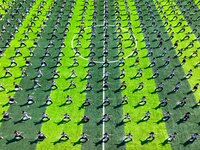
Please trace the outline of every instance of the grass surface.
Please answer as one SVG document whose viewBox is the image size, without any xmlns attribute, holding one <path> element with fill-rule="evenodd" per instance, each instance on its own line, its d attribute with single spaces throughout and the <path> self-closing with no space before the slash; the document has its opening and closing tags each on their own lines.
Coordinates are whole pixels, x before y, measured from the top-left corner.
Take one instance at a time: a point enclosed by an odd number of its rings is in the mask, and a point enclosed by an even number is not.
<svg viewBox="0 0 200 150">
<path fill-rule="evenodd" d="M 126 77 L 122 80 L 125 80 L 128 88 L 126 90 L 122 91 L 123 95 L 127 95 L 128 97 L 129 104 L 123 106 L 124 113 L 130 113 L 132 121 L 125 124 L 125 134 L 132 133 L 133 135 L 133 142 L 126 143 L 127 149 L 171 149 L 170 144 L 163 146 L 161 144 L 167 137 L 166 127 L 164 123 L 156 124 L 156 123 L 162 116 L 162 110 L 158 109 L 158 110 L 153 109 L 159 104 L 159 99 L 158 94 L 152 94 L 152 92 L 156 87 L 154 80 L 149 80 L 153 73 L 151 68 L 146 68 L 150 61 L 147 55 L 148 51 L 145 47 L 144 36 L 141 31 L 141 28 L 139 27 L 140 23 L 137 16 L 138 16 L 135 4 L 131 1 L 128 1 L 129 6 L 131 6 L 130 10 L 132 14 L 131 18 L 131 22 L 133 26 L 133 30 L 135 37 L 137 41 L 137 48 L 139 52 L 138 56 L 132 57 L 125 60 L 126 64 L 124 68 L 126 71 Z M 122 27 L 127 28 L 128 21 L 126 19 L 127 15 L 125 9 L 125 5 L 123 1 L 120 1 L 120 10 L 122 17 Z M 151 131 L 155 132 L 156 136 L 155 140 L 149 143 L 145 143 L 145 139 Z M 145 122 L 140 122 L 143 117 L 147 111 L 151 111 L 151 119 Z M 137 105 L 143 96 L 146 96 L 147 100 L 147 104 L 144 106 L 139 106 Z M 138 86 L 140 82 L 145 82 L 144 89 L 140 91 L 134 91 Z M 143 70 L 143 77 L 134 77 L 140 68 Z M 124 45 L 125 52 L 131 53 L 134 48 L 126 48 L 129 44 Z M 129 38 L 130 35 L 124 31 L 123 35 L 124 37 L 124 41 Z M 136 57 L 140 57 L 140 64 L 135 64 Z"/>
<path fill-rule="evenodd" d="M 189 148 L 189 150 L 192 146 L 193 148 L 198 145 L 198 143 L 194 143 L 190 145 L 188 145 L 184 147 L 183 145 L 192 132 L 197 132 L 198 128 L 198 126 L 195 119 L 199 112 L 198 111 L 194 111 L 190 106 L 194 104 L 195 100 L 194 96 L 193 94 L 189 95 L 189 100 L 187 106 L 177 109 L 173 109 L 176 105 L 177 102 L 185 96 L 188 97 L 187 93 L 190 88 L 190 85 L 189 85 L 187 80 L 181 81 L 181 87 L 179 91 L 175 93 L 169 93 L 174 87 L 174 85 L 181 80 L 180 78 L 185 75 L 184 74 L 182 67 L 179 67 L 175 68 L 175 72 L 176 76 L 173 79 L 169 80 L 164 80 L 164 79 L 172 69 L 180 63 L 178 59 L 172 59 L 170 63 L 171 64 L 166 67 L 162 67 L 162 63 L 163 65 L 165 61 L 165 58 L 159 58 L 158 56 L 162 53 L 162 49 L 160 48 L 156 48 L 157 44 L 159 43 L 155 40 L 151 40 L 151 46 L 155 49 L 153 57 L 157 57 L 159 59 L 156 59 L 158 65 L 154 68 L 155 70 L 158 66 L 160 69 L 160 76 L 154 80 L 158 83 L 163 82 L 165 86 L 163 91 L 159 93 L 159 96 L 161 100 L 165 97 L 169 98 L 170 100 L 169 104 L 165 107 L 164 106 L 163 111 L 169 111 L 171 114 L 171 119 L 167 122 L 166 122 L 168 133 L 177 132 L 177 139 L 172 144 L 173 148 L 177 149 L 178 148 L 182 147 L 183 148 Z M 156 21 L 156 23 L 159 27 L 160 31 L 162 32 L 162 36 L 166 43 L 162 46 L 168 47 L 168 51 L 167 55 L 174 56 L 176 53 L 175 49 L 172 46 L 172 44 L 170 40 L 166 40 L 170 38 L 169 37 L 161 21 L 161 19 L 153 1 L 151 1 L 152 10 L 153 10 Z M 182 116 L 183 117 L 184 113 L 188 111 L 191 112 L 192 116 L 190 120 L 186 122 L 180 124 L 176 124 Z M 147 27 L 147 32 L 151 33 L 151 39 L 156 39 L 156 35 L 153 31 L 151 27 L 149 27 L 148 29 Z M 142 9 L 145 13 L 145 6 L 143 6 Z M 149 24 L 148 21 L 144 21 L 145 24 Z"/>
<path fill-rule="evenodd" d="M 74 13 L 72 18 L 70 21 L 71 25 L 69 27 L 69 32 L 67 32 L 67 36 L 65 38 L 65 43 L 67 47 L 63 48 L 64 56 L 62 56 L 62 66 L 58 67 L 57 69 L 60 73 L 61 78 L 55 79 L 56 84 L 59 88 L 51 92 L 51 97 L 54 103 L 53 105 L 47 108 L 46 113 L 51 114 L 52 120 L 48 122 L 42 126 L 42 130 L 46 135 L 48 137 L 45 141 L 38 144 L 37 149 L 44 149 L 45 147 L 48 149 L 80 149 L 82 145 L 78 144 L 73 144 L 79 139 L 82 132 L 82 124 L 79 124 L 80 120 L 83 115 L 84 111 L 83 109 L 79 110 L 80 105 L 85 98 L 85 93 L 81 94 L 80 92 L 85 88 L 86 81 L 81 81 L 84 76 L 86 71 L 85 64 L 86 61 L 76 56 L 76 58 L 80 64 L 78 67 L 72 67 L 73 62 L 73 58 L 74 52 L 72 51 L 71 44 L 75 35 L 79 32 L 79 25 L 81 25 L 76 23 L 81 20 L 81 15 L 84 2 L 79 1 L 75 3 L 74 9 Z M 90 20 L 90 16 L 92 9 L 92 3 L 90 3 L 87 12 L 86 16 L 86 21 L 85 26 L 90 26 L 91 21 Z M 59 141 L 60 134 L 64 131 L 66 132 L 70 139 L 67 141 Z M 69 113 L 72 120 L 66 123 L 62 123 L 61 121 L 65 113 Z M 66 97 L 68 95 L 72 96 L 73 103 L 69 105 L 65 105 Z M 77 87 L 73 89 L 67 89 L 70 84 L 71 79 L 76 83 Z M 78 77 L 70 78 L 71 72 L 74 69 Z M 88 46 L 88 42 L 83 39 L 82 45 L 83 49 Z M 89 36 L 90 29 L 85 31 L 84 36 L 87 39 L 90 35 Z M 66 72 L 66 68 L 69 70 Z M 76 45 L 75 42 L 74 40 L 74 45 Z"/>
<path fill-rule="evenodd" d="M 103 66 L 104 28 L 104 0 L 97 0 L 97 5 L 94 7 L 94 1 L 76 1 L 71 9 L 72 0 L 66 0 L 66 4 L 62 8 L 61 18 L 57 20 L 63 1 L 59 0 L 55 2 L 51 0 L 46 1 L 38 0 L 36 2 L 19 0 L 11 4 L 11 6 L 6 13 L 1 7 L 0 12 L 3 14 L 0 20 L 0 28 L 6 26 L 7 32 L 1 32 L 0 48 L 4 50 L 4 54 L 0 59 L 0 83 L 6 87 L 5 91 L 0 91 L 1 100 L 0 103 L 0 118 L 3 111 L 8 111 L 14 119 L 5 122 L 1 120 L 0 134 L 5 138 L 0 141 L 0 149 L 31 149 L 48 150 L 59 149 L 85 150 L 92 149 L 96 150 L 105 149 L 144 149 L 169 150 L 174 149 L 189 150 L 196 150 L 199 146 L 199 139 L 192 143 L 186 142 L 192 133 L 199 132 L 199 107 L 194 107 L 195 103 L 200 99 L 199 88 L 195 93 L 189 92 L 194 85 L 199 82 L 199 67 L 194 67 L 199 60 L 199 56 L 193 57 L 189 57 L 194 50 L 199 50 L 200 44 L 197 38 L 200 33 L 199 29 L 199 4 L 198 0 L 191 1 L 187 0 L 176 1 L 152 0 L 135 2 L 131 0 L 110 0 L 108 3 L 108 21 L 109 25 L 108 30 L 109 37 L 108 44 L 109 53 L 108 58 L 110 65 L 104 69 L 109 72 L 109 89 L 103 92 L 102 89 L 103 83 L 102 79 L 104 70 Z M 90 58 L 89 54 L 91 46 L 92 30 L 92 25 L 96 20 L 96 37 L 93 39 L 95 44 L 94 49 L 96 54 L 93 58 L 97 63 L 95 66 L 87 67 Z M 112 105 L 105 107 L 105 112 L 111 116 L 111 120 L 103 125 L 100 121 L 102 119 L 103 111 L 102 102 L 107 95 Z M 23 32 L 28 30 L 28 26 L 42 3 L 43 5 L 42 12 L 31 27 L 32 31 L 28 32 L 29 39 L 25 38 Z M 119 40 L 120 25 L 116 18 L 121 15 L 122 47 L 124 51 L 124 55 L 117 56 L 120 49 L 117 45 Z M 37 75 L 37 69 L 41 69 L 43 76 L 38 79 L 42 88 L 33 89 L 33 80 Z M 10 66 L 10 59 L 15 53 L 17 47 L 23 55 L 15 57 L 16 66 Z M 41 130 L 48 137 L 42 142 L 36 142 L 37 132 Z M 14 140 L 14 130 L 22 131 L 25 139 L 18 141 Z M 20 121 L 22 111 L 26 111 L 31 115 L 32 119 L 24 122 Z M 110 140 L 103 145 L 100 141 L 104 132 L 110 133 Z M 82 132 L 88 133 L 89 142 L 81 143 L 79 139 Z M 131 45 L 129 26 L 130 23 L 136 40 L 136 45 Z M 161 121 L 163 113 L 168 111 L 171 113 L 171 118 L 167 122 Z M 54 46 L 47 48 L 52 55 L 46 58 L 44 54 L 51 38 L 53 41 Z M 144 140 L 151 131 L 155 132 L 155 140 L 148 142 Z M 187 104 L 182 107 L 176 107 L 177 102 L 181 100 L 183 97 L 187 97 Z M 176 139 L 170 143 L 166 141 L 167 137 L 173 132 L 177 132 Z M 166 107 L 159 107 L 159 102 L 166 97 L 170 100 Z M 188 110 L 191 114 L 190 119 L 185 122 L 179 121 Z M 7 104 L 8 100 L 8 96 L 13 96 L 18 103 L 11 106 Z M 128 133 L 133 133 L 133 141 L 125 143 L 123 140 Z M 159 42 L 157 35 L 156 28 L 161 32 L 161 36 L 163 40 L 163 45 L 158 48 Z M 126 113 L 130 113 L 132 121 L 120 123 Z M 26 104 L 28 94 L 32 95 L 36 103 L 29 105 Z M 4 77 L 4 67 L 8 67 L 13 75 L 12 77 Z M 143 95 L 147 97 L 147 104 L 143 106 L 137 106 Z M 47 113 L 51 119 L 46 122 L 40 121 L 43 112 Z M 151 111 L 151 118 L 145 122 L 141 120 L 147 111 Z M 63 131 L 68 135 L 70 139 L 65 141 L 58 140 Z M 16 14 L 15 18 L 11 19 L 11 13 L 15 13 L 16 8 L 20 6 L 20 2 L 22 2 L 20 13 Z M 17 92 L 12 89 L 14 89 L 13 82 L 20 84 L 23 90 Z M 164 90 L 160 92 L 154 92 L 160 82 L 164 83 Z M 171 92 L 177 82 L 181 82 L 181 87 L 176 93 Z M 53 104 L 47 107 L 45 103 L 47 95 L 51 97 Z M 188 79 L 183 79 L 189 70 L 193 68 L 193 76 Z M 171 79 L 165 79 L 172 69 L 175 69 L 175 76 Z M 129 104 L 121 105 L 122 96 L 127 95 Z M 68 122 L 62 122 L 65 113 L 69 114 L 72 120 Z M 122 57 L 126 59 L 124 67 L 117 67 L 119 61 Z M 87 107 L 81 107 L 87 97 L 91 101 L 91 105 Z M 80 56 L 74 56 L 73 47 L 77 46 L 81 54 Z M 138 56 L 127 57 L 136 47 L 138 50 Z M 173 58 L 181 48 L 185 49 L 182 56 L 177 58 Z M 127 89 L 123 90 L 117 90 L 124 80 L 127 85 Z M 90 120 L 88 123 L 82 123 L 81 119 L 84 115 L 89 116 Z M 155 56 L 157 64 L 153 67 L 147 67 Z M 72 96 L 72 104 L 65 104 L 67 95 Z M 143 77 L 134 77 L 140 68 L 143 70 Z M 186 64 L 182 66 L 179 65 L 185 55 L 188 57 Z M 21 68 L 26 69 L 27 77 L 21 78 Z M 86 83 L 90 83 L 93 89 L 90 91 L 85 91 Z M 60 78 L 51 78 L 55 70 L 59 72 Z M 40 68 L 40 63 L 42 57 L 48 65 Z M 144 82 L 144 89 L 140 90 L 136 90 L 140 82 Z M 157 68 L 159 71 L 159 75 L 155 80 L 152 76 Z M 88 69 L 92 74 L 92 79 L 85 79 Z M 50 86 L 54 80 L 59 89 L 51 89 Z M 32 66 L 25 66 L 25 58 L 30 59 Z M 122 69 L 125 69 L 125 78 L 119 79 L 120 74 Z M 163 66 L 168 55 L 171 59 L 169 65 Z M 74 57 L 79 62 L 80 66 L 72 66 Z M 35 56 L 29 57 L 29 48 L 33 48 Z M 68 88 L 71 80 L 76 84 L 76 88 Z M 78 38 L 78 34 L 81 30 L 81 26 L 85 28 L 82 32 L 83 37 Z M 189 40 L 183 40 L 184 36 L 191 31 Z M 11 0 L 6 1 L 3 5 L 1 0 L 0 4 L 6 8 Z M 153 50 L 153 56 L 146 56 L 151 47 Z M 70 77 L 72 70 L 76 71 L 77 77 Z M 24 39 L 26 46 L 20 46 L 20 39 Z M 56 66 L 56 59 L 60 59 L 62 66 Z M 164 47 L 168 48 L 165 56 L 160 56 L 163 52 Z M 57 38 L 52 38 L 52 33 L 56 26 L 57 26 L 55 31 Z M 5 40 L 9 40 L 10 46 L 5 48 Z M 194 48 L 186 47 L 194 40 Z M 184 20 L 181 26 L 176 26 L 180 19 Z M 130 22 L 127 21 L 128 11 L 130 11 Z M 14 25 L 18 28 L 19 32 L 14 33 Z M 138 57 L 141 59 L 139 64 L 134 63 Z M 178 39 L 179 43 L 177 48 L 173 46 Z M 10 19 L 11 25 L 6 24 L 6 19 Z M 185 32 L 177 33 L 185 26 Z M 10 39 L 10 32 L 14 34 L 14 39 Z M 169 19 L 169 24 L 164 26 L 166 19 Z M 38 40 L 38 46 L 34 45 L 34 40 Z M 119 15 L 117 11 L 117 3 L 119 3 Z M 63 51 L 64 55 L 59 55 L 59 50 Z M 30 11 L 26 14 L 24 14 L 27 7 Z M 172 31 L 167 30 L 172 24 Z M 176 16 L 177 14 L 177 20 L 170 20 Z M 70 12 L 73 12 L 71 19 L 69 16 Z M 20 18 L 22 22 L 21 26 L 18 22 Z M 40 26 L 44 26 L 44 30 L 40 30 Z M 39 31 L 42 36 L 36 36 Z M 97 13 L 93 10 L 97 6 Z M 67 25 L 69 30 L 64 30 Z M 176 13 L 170 13 L 174 9 Z M 50 18 L 46 17 L 50 12 Z M 156 22 L 152 26 L 152 20 Z M 174 31 L 174 37 L 170 39 Z M 64 40 L 65 46 L 61 46 Z M 185 8 L 187 13 L 183 13 Z M 21 14 L 25 15 L 23 19 Z M 149 35 L 149 39 L 145 38 Z M 146 32 L 143 28 L 146 27 Z"/>
</svg>

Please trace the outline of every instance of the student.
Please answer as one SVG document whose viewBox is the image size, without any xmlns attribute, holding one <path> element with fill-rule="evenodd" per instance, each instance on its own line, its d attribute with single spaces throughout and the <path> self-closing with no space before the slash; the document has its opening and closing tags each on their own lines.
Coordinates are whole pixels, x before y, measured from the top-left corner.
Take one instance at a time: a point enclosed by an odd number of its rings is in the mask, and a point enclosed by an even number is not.
<svg viewBox="0 0 200 150">
<path fill-rule="evenodd" d="M 120 79 L 123 79 L 125 76 L 125 69 L 122 69 L 121 72 L 120 77 L 119 75 Z"/>
<path fill-rule="evenodd" d="M 171 91 L 176 92 L 179 90 L 181 84 L 179 83 L 181 82 L 177 82 L 174 89 Z"/>
<path fill-rule="evenodd" d="M 186 63 L 187 59 L 187 56 L 184 56 L 182 60 L 181 65 L 182 66 Z"/>
<path fill-rule="evenodd" d="M 156 58 L 155 57 L 151 60 L 151 64 L 150 62 L 149 67 L 154 67 L 156 64 Z"/>
<path fill-rule="evenodd" d="M 155 91 L 157 92 L 161 92 L 164 88 L 164 83 L 162 82 L 160 82 L 156 88 Z"/>
<path fill-rule="evenodd" d="M 23 111 L 22 112 L 22 116 L 21 120 L 24 121 L 31 119 L 31 115 L 30 117 L 27 112 Z"/>
<path fill-rule="evenodd" d="M 88 138 L 88 134 L 87 134 L 83 132 L 81 135 L 81 138 L 79 139 L 81 142 L 85 142 L 89 140 Z"/>
<path fill-rule="evenodd" d="M 148 138 L 147 136 L 146 141 L 150 141 L 155 139 L 155 135 L 154 132 L 150 132 Z"/>
<path fill-rule="evenodd" d="M 169 72 L 171 73 L 165 78 L 168 79 L 172 79 L 175 75 L 175 69 L 173 69 Z"/>
<path fill-rule="evenodd" d="M 2 120 L 4 121 L 7 121 L 11 119 L 12 119 L 12 118 L 8 112 L 3 111 L 2 115 L 3 113 L 3 116 Z"/>
<path fill-rule="evenodd" d="M 60 137 L 59 140 L 68 140 L 69 138 L 69 136 L 64 132 L 62 132 Z"/>
<path fill-rule="evenodd" d="M 68 104 L 71 104 L 73 102 L 71 96 L 67 95 L 66 98 L 66 102 L 64 103 Z"/>
<path fill-rule="evenodd" d="M 178 106 L 182 107 L 186 104 L 187 100 L 186 102 L 187 98 L 185 96 L 183 99 L 177 102 L 177 107 L 180 107 Z"/>
<path fill-rule="evenodd" d="M 18 103 L 14 100 L 16 99 L 10 96 L 7 98 L 9 99 L 8 103 L 11 104 Z"/>
<path fill-rule="evenodd" d="M 192 78 L 193 72 L 191 68 L 185 76 L 186 79 L 189 79 L 191 76 Z"/>
<path fill-rule="evenodd" d="M 186 112 L 184 115 L 185 116 L 181 119 L 184 121 L 187 121 L 190 117 L 190 112 Z"/>
<path fill-rule="evenodd" d="M 21 76 L 22 78 L 28 76 L 26 72 L 25 68 L 22 68 L 21 72 L 22 70 Z"/>
<path fill-rule="evenodd" d="M 176 58 L 182 56 L 183 52 L 183 49 L 179 49 L 181 50 L 178 50 L 178 53 L 172 58 Z"/>
<path fill-rule="evenodd" d="M 102 104 L 103 106 L 107 106 L 110 105 L 110 101 L 108 97 L 105 97 L 105 98 Z"/>
<path fill-rule="evenodd" d="M 70 77 L 72 78 L 77 77 L 77 75 L 74 69 L 73 71 L 72 69 Z"/>
<path fill-rule="evenodd" d="M 156 69 L 156 70 L 152 76 L 152 78 L 157 78 L 159 75 L 159 69 Z"/>
<path fill-rule="evenodd" d="M 170 62 L 170 57 L 169 55 L 166 59 L 164 66 L 168 66 Z"/>
<path fill-rule="evenodd" d="M 41 141 L 44 140 L 46 138 L 47 138 L 40 130 L 37 134 L 37 139 L 35 139 Z"/>
<path fill-rule="evenodd" d="M 5 68 L 5 73 L 4 77 L 7 77 L 7 75 L 14 76 L 9 72 L 11 71 L 7 68 Z"/>
<path fill-rule="evenodd" d="M 118 89 L 126 89 L 127 88 L 126 83 L 124 80 L 121 84 L 120 88 Z"/>
<path fill-rule="evenodd" d="M 138 102 L 138 105 L 142 106 L 146 104 L 146 96 L 143 96 L 140 102 Z"/>
<path fill-rule="evenodd" d="M 35 89 L 41 87 L 41 86 L 38 79 L 35 79 L 33 80 L 34 84 L 33 88 Z"/>
<path fill-rule="evenodd" d="M 168 121 L 170 119 L 171 115 L 169 112 L 170 111 L 166 112 L 162 115 L 164 115 L 162 119 L 164 121 Z"/>
<path fill-rule="evenodd" d="M 22 88 L 18 83 L 17 85 L 14 81 L 13 85 L 14 83 L 14 90 L 17 91 L 22 90 Z"/>
<path fill-rule="evenodd" d="M 122 121 L 124 122 L 126 120 L 131 121 L 130 114 L 128 113 L 126 113 Z"/>
<path fill-rule="evenodd" d="M 93 58 L 94 57 L 91 57 L 88 64 L 89 68 L 91 66 L 95 66 L 96 64 Z"/>
<path fill-rule="evenodd" d="M 199 84 L 200 83 L 196 83 L 193 88 L 192 91 L 195 92 L 198 90 Z"/>
<path fill-rule="evenodd" d="M 23 55 L 17 47 L 15 50 L 15 56 L 20 56 L 18 55 L 22 56 Z"/>
<path fill-rule="evenodd" d="M 40 120 L 44 121 L 47 120 L 47 121 L 51 119 L 48 117 L 48 113 L 47 115 L 44 111 L 44 113 L 42 113 L 42 119 Z"/>
<path fill-rule="evenodd" d="M 84 115 L 81 120 L 81 121 L 85 123 L 89 122 L 90 118 L 88 117 L 90 116 Z"/>
<path fill-rule="evenodd" d="M 142 77 L 143 73 L 143 71 L 140 67 L 140 70 L 139 68 L 136 74 L 135 77 Z"/>
<path fill-rule="evenodd" d="M 83 106 L 90 106 L 91 104 L 90 100 L 88 98 L 83 102 Z"/>
<path fill-rule="evenodd" d="M 198 50 L 194 50 L 196 51 L 193 51 L 190 57 L 197 57 L 198 55 Z"/>
<path fill-rule="evenodd" d="M 172 133 L 171 133 L 167 139 L 169 142 L 173 142 L 171 141 L 175 140 L 177 134 L 178 133 L 174 132 Z"/>
<path fill-rule="evenodd" d="M 73 81 L 72 79 L 70 82 L 69 88 L 76 88 L 76 85 Z"/>
<path fill-rule="evenodd" d="M 104 122 L 108 122 L 110 120 L 110 116 L 108 114 L 104 114 L 102 118 L 103 123 Z"/>
<path fill-rule="evenodd" d="M 144 82 L 140 82 L 138 88 L 137 86 L 137 90 L 142 90 L 144 87 Z"/>
<path fill-rule="evenodd" d="M 51 96 L 47 96 L 46 99 L 45 103 L 47 106 L 53 104 L 53 102 L 50 97 Z"/>
<path fill-rule="evenodd" d="M 134 136 L 130 133 L 128 133 L 123 140 L 125 142 L 134 140 L 131 138 Z"/>
<path fill-rule="evenodd" d="M 193 133 L 189 139 L 188 141 L 193 142 L 198 138 L 199 134 L 197 133 Z"/>
<path fill-rule="evenodd" d="M 124 66 L 125 64 L 125 59 L 122 57 L 119 61 L 118 67 L 119 66 Z"/>
<path fill-rule="evenodd" d="M 18 131 L 15 130 L 14 133 L 15 134 L 14 139 L 19 140 L 24 139 L 24 136 L 22 136 L 22 132 Z"/>
<path fill-rule="evenodd" d="M 88 82 L 87 82 L 85 90 L 88 91 L 92 90 L 92 87 L 90 83 Z M 106 88 L 105 84 L 106 86 L 106 83 L 105 83 L 104 85 L 105 87 Z"/>
<path fill-rule="evenodd" d="M 90 70 L 88 70 L 87 75 L 86 73 L 85 79 L 91 79 L 92 78 L 92 74 Z"/>
<path fill-rule="evenodd" d="M 148 111 L 144 114 L 146 115 L 142 118 L 142 120 L 146 120 L 150 119 L 150 111 Z"/>
<path fill-rule="evenodd" d="M 62 121 L 67 121 L 67 120 L 71 121 L 70 115 L 66 113 L 64 115 L 64 119 L 63 117 Z"/>
<path fill-rule="evenodd" d="M 0 82 L 0 90 L 6 90 L 6 89 Z"/>
<path fill-rule="evenodd" d="M 128 98 L 125 94 L 122 99 L 121 105 L 122 104 L 128 104 Z"/>
<path fill-rule="evenodd" d="M 33 100 L 33 96 L 32 96 L 29 94 L 28 93 L 27 100 L 27 104 L 30 105 L 36 102 Z"/>
<path fill-rule="evenodd" d="M 102 138 L 102 141 L 105 142 L 109 141 L 110 137 L 108 133 L 107 132 L 105 133 L 104 134 Z"/>
</svg>

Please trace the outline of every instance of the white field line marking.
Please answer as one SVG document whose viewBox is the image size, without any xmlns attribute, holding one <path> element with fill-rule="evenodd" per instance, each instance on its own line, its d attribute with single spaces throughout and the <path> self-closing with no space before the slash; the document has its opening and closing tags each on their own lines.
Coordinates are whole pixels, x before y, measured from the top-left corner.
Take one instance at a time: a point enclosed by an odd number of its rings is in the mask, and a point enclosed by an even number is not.
<svg viewBox="0 0 200 150">
<path fill-rule="evenodd" d="M 103 79 L 103 102 L 105 98 L 105 93 L 104 86 L 105 82 Z M 102 134 L 103 136 L 105 132 L 105 123 L 103 120 Z M 103 104 L 103 110 L 102 111 L 104 117 L 105 114 L 105 107 Z M 103 141 L 102 145 L 102 149 L 104 150 L 105 148 L 105 144 Z M 103 77 L 105 73 L 105 67 L 103 64 Z M 105 59 L 105 55 L 104 54 L 103 61 L 105 61 L 106 57 Z"/>
<path fill-rule="evenodd" d="M 71 42 L 71 46 L 73 51 L 75 52 L 74 49 L 74 41 L 77 35 L 78 34 L 75 34 Z M 89 59 L 84 57 L 81 55 L 78 56 L 84 60 L 89 61 Z M 126 59 L 132 55 L 133 53 L 133 51 L 128 55 L 123 58 Z M 137 40 L 135 36 L 134 35 L 135 41 L 135 47 L 133 48 L 137 48 Z M 117 59 L 118 60 L 108 61 L 110 63 L 115 63 L 120 61 Z M 102 64 L 105 62 L 99 61 L 93 61 L 96 63 Z M 96 27 L 104 27 L 104 25 L 96 25 Z M 127 31 L 129 31 L 125 28 L 121 27 L 122 30 Z M 89 29 L 90 28 L 92 27 L 86 27 L 85 30 Z M 116 26 L 114 25 L 107 25 L 111 27 Z"/>
</svg>

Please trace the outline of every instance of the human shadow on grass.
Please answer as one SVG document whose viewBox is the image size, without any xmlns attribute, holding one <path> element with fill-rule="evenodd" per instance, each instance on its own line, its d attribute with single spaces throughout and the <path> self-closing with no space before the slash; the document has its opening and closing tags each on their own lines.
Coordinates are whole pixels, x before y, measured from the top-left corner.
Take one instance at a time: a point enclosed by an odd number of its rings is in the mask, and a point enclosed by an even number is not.
<svg viewBox="0 0 200 150">
<path fill-rule="evenodd" d="M 95 142 L 95 146 L 97 146 L 103 143 L 103 140 L 101 139 L 97 142 Z"/>
<path fill-rule="evenodd" d="M 80 82 L 87 80 L 86 76 L 85 78 L 81 78 Z"/>
<path fill-rule="evenodd" d="M 99 109 L 103 108 L 103 104 L 102 104 L 98 106 L 97 105 L 97 109 Z"/>
<path fill-rule="evenodd" d="M 33 123 L 36 125 L 37 125 L 50 121 L 48 119 L 46 120 L 40 120 L 36 122 Z"/>
<path fill-rule="evenodd" d="M 97 125 L 98 126 L 103 124 L 103 120 L 101 119 L 100 121 L 96 123 Z"/>
<path fill-rule="evenodd" d="M 7 139 L 6 138 L 7 143 L 6 141 L 6 145 L 16 142 L 21 140 L 23 139 L 19 139 L 13 138 L 9 140 Z"/>
<path fill-rule="evenodd" d="M 143 104 L 138 104 L 134 106 L 135 109 L 139 107 L 141 107 L 145 105 L 145 103 Z"/>
<path fill-rule="evenodd" d="M 17 124 L 30 120 L 30 119 L 25 120 L 21 119 L 19 120 L 14 122 L 14 124 Z"/>
<path fill-rule="evenodd" d="M 65 103 L 62 103 L 64 104 L 59 105 L 59 107 L 63 107 L 69 104 Z"/>
<path fill-rule="evenodd" d="M 125 141 L 124 140 L 118 144 L 115 144 L 117 148 L 124 146 L 128 143 L 132 141 L 133 140 Z"/>
<path fill-rule="evenodd" d="M 184 107 L 180 105 L 175 105 L 177 106 L 173 107 L 174 111 L 175 110 L 179 108 Z"/>
<path fill-rule="evenodd" d="M 180 119 L 176 122 L 178 125 L 182 123 L 187 122 L 182 118 Z"/>
<path fill-rule="evenodd" d="M 193 93 L 193 91 L 191 89 L 190 91 L 186 93 L 188 95 Z"/>
<path fill-rule="evenodd" d="M 7 92 L 7 94 L 12 93 L 17 91 L 15 90 L 10 90 Z"/>
<path fill-rule="evenodd" d="M 53 142 L 53 146 L 54 145 L 68 141 L 68 139 L 61 139 L 63 140 L 59 139 L 57 141 Z"/>
<path fill-rule="evenodd" d="M 84 108 L 85 107 L 83 103 L 80 107 L 79 105 L 79 110 L 84 109 Z"/>
<path fill-rule="evenodd" d="M 21 76 L 17 76 L 19 77 L 15 77 L 15 79 L 18 79 L 23 77 Z"/>
<path fill-rule="evenodd" d="M 120 103 L 120 104 L 117 105 L 112 108 L 116 109 L 123 106 L 124 105 Z"/>
<path fill-rule="evenodd" d="M 131 121 L 125 121 L 121 120 L 120 122 L 115 125 L 115 127 L 119 127 L 126 124 L 127 123 Z"/>
<path fill-rule="evenodd" d="M 25 103 L 20 105 L 20 107 L 22 107 L 27 106 L 32 104 L 28 104 L 27 102 Z"/>
<path fill-rule="evenodd" d="M 77 122 L 78 127 L 79 125 L 87 123 L 88 121 L 79 120 L 81 121 Z"/>
<path fill-rule="evenodd" d="M 173 91 L 168 92 L 167 95 L 170 95 L 176 93 L 176 92 L 172 90 Z"/>
<path fill-rule="evenodd" d="M 26 89 L 26 91 L 29 91 L 34 90 L 34 87 L 33 87 Z"/>
<path fill-rule="evenodd" d="M 185 147 L 193 143 L 194 141 L 195 140 L 191 141 L 189 139 L 183 143 L 180 143 Z"/>
<path fill-rule="evenodd" d="M 169 143 L 168 139 L 164 140 L 161 144 L 163 145 L 161 146 L 164 146 Z"/>
<path fill-rule="evenodd" d="M 147 140 L 146 139 L 144 140 L 143 141 L 141 140 L 140 139 L 141 145 L 147 144 L 153 141 L 154 139 Z"/>
<path fill-rule="evenodd" d="M 70 120 L 66 120 L 65 122 L 65 120 L 61 120 L 61 121 L 55 123 L 58 125 L 65 124 L 69 122 L 70 122 Z"/>
<path fill-rule="evenodd" d="M 79 139 L 79 140 L 73 143 L 73 146 L 75 146 L 79 144 L 79 145 L 86 142 L 87 141 L 83 142 Z"/>
<path fill-rule="evenodd" d="M 2 107 L 10 106 L 9 105 L 8 101 L 7 103 L 5 103 Z"/>
<path fill-rule="evenodd" d="M 34 139 L 33 141 L 29 141 L 30 145 L 35 144 L 37 144 L 39 142 L 38 139 Z"/>
<path fill-rule="evenodd" d="M 48 106 L 47 104 L 41 104 L 41 105 L 37 107 L 40 108 Z"/>
<path fill-rule="evenodd" d="M 163 122 L 167 122 L 162 119 L 164 118 L 162 118 L 155 123 L 159 124 Z"/>
<path fill-rule="evenodd" d="M 190 107 L 193 109 L 198 108 L 200 107 L 198 106 L 200 105 L 196 104 Z"/>
<path fill-rule="evenodd" d="M 88 90 L 85 89 L 81 91 L 80 94 L 82 94 L 88 91 Z"/>
<path fill-rule="evenodd" d="M 145 122 L 149 120 L 150 118 L 146 119 L 141 119 L 135 123 L 139 124 L 143 122 Z"/>
<path fill-rule="evenodd" d="M 104 91 L 103 88 L 99 90 L 98 89 L 97 93 L 103 92 Z"/>
</svg>

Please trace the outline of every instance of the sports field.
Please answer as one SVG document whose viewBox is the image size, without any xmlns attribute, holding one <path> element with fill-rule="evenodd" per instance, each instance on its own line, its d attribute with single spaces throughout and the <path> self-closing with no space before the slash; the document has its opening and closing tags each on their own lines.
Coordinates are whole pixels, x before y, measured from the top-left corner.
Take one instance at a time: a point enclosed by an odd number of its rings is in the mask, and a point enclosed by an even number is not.
<svg viewBox="0 0 200 150">
<path fill-rule="evenodd" d="M 200 86 L 200 4 L 200 0 L 0 0 L 0 127 L 0 150 L 81 150 L 163 150 L 200 150 Z"/>
</svg>

